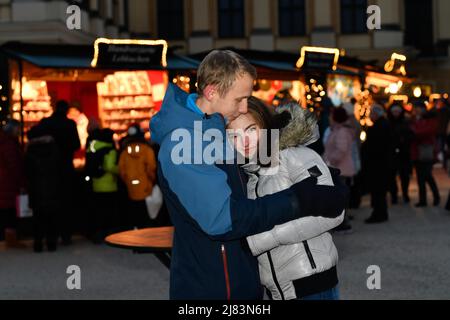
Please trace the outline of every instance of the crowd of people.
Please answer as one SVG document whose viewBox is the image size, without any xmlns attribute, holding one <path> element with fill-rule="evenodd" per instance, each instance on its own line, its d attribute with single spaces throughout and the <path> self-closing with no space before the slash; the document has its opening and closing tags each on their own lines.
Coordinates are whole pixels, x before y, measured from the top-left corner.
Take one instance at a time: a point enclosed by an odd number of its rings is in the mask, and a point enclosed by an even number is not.
<svg viewBox="0 0 450 320">
<path fill-rule="evenodd" d="M 152 225 L 145 204 L 145 198 L 151 193 L 157 178 L 155 151 L 158 147 L 147 142 L 139 125 L 130 126 L 127 136 L 116 146 L 113 130 L 100 128 L 96 122 L 92 122 L 88 127 L 89 136 L 84 142 L 86 153 L 86 169 L 78 174 L 73 167 L 73 158 L 81 146 L 76 124 L 70 118 L 72 108 L 64 101 L 59 101 L 54 114 L 31 129 L 28 135 L 29 142 L 24 153 L 19 143 L 20 123 L 10 119 L 0 132 L 2 181 L 10 181 L 0 185 L 1 235 L 10 246 L 20 246 L 17 237 L 16 203 L 18 194 L 25 193 L 29 195 L 30 205 L 34 212 L 34 225 L 35 251 L 42 251 L 42 240 L 46 237 L 49 250 L 55 250 L 58 235 L 64 244 L 71 244 L 74 217 L 79 216 L 74 210 L 81 199 L 89 213 L 85 216 L 83 230 L 95 243 L 100 243 L 107 233 L 136 226 L 143 227 Z M 329 166 L 339 168 L 346 184 L 351 190 L 349 209 L 359 208 L 362 196 L 370 193 L 373 212 L 367 223 L 376 223 L 388 220 L 388 194 L 392 205 L 398 204 L 400 195 L 405 204 L 410 202 L 410 182 L 415 169 L 419 191 L 419 200 L 415 207 L 424 207 L 428 205 L 427 184 L 430 189 L 435 207 L 441 204 L 439 189 L 433 175 L 433 166 L 440 161 L 448 170 L 450 102 L 440 98 L 430 109 L 422 102 L 416 102 L 410 113 L 399 102 L 386 107 L 375 103 L 371 108 L 370 117 L 374 125 L 368 128 L 364 144 L 360 138 L 362 129 L 355 117 L 355 100 L 336 107 L 320 108 L 323 112 L 319 117 L 321 139 L 309 146 L 320 154 Z M 346 215 L 344 221 L 334 231 L 351 232 L 352 215 Z M 444 207 L 450 211 L 450 195 Z M 129 200 L 123 200 L 126 193 Z M 323 105 L 328 104 L 325 97 Z"/>
<path fill-rule="evenodd" d="M 431 190 L 433 206 L 439 206 L 441 202 L 440 192 L 433 174 L 433 167 L 438 163 L 448 170 L 450 123 L 450 102 L 443 98 L 428 106 L 422 101 L 415 101 L 410 112 L 400 103 L 383 106 L 375 102 L 371 107 L 370 119 L 373 124 L 364 133 L 364 142 L 360 141 L 362 129 L 355 117 L 355 100 L 337 107 L 319 108 L 326 113 L 320 115 L 319 123 L 322 127 L 322 144 L 313 146 L 315 150 L 323 156 L 327 164 L 340 169 L 351 192 L 351 198 L 349 208 L 354 209 L 360 207 L 362 195 L 370 194 L 373 211 L 365 223 L 380 223 L 388 220 L 388 194 L 392 205 L 399 204 L 400 192 L 404 204 L 410 204 L 410 182 L 415 171 L 419 193 L 417 207 L 428 207 L 427 184 Z M 344 223 L 335 231 L 351 231 L 350 217 L 346 217 Z M 450 196 L 445 206 L 450 211 Z"/>
<path fill-rule="evenodd" d="M 66 101 L 58 101 L 52 116 L 46 118 L 30 129 L 27 135 L 28 141 L 24 149 L 19 143 L 20 131 L 20 123 L 11 119 L 0 132 L 0 173 L 1 177 L 0 192 L 0 214 L 1 222 L 0 237 L 5 238 L 8 247 L 25 247 L 17 239 L 18 220 L 17 215 L 18 195 L 28 195 L 29 206 L 33 213 L 32 222 L 33 247 L 35 252 L 42 252 L 46 246 L 48 251 L 56 251 L 59 242 L 63 245 L 71 245 L 73 233 L 80 232 L 95 243 L 102 243 L 106 236 L 115 232 L 164 224 L 170 224 L 170 220 L 162 214 L 157 220 L 152 220 L 147 211 L 145 199 L 152 194 L 152 189 L 156 182 L 156 161 L 154 149 L 144 138 L 144 134 L 139 125 L 131 125 L 126 136 L 117 143 L 114 138 L 114 132 L 107 128 L 101 128 L 94 121 L 89 127 L 89 135 L 86 140 L 86 165 L 81 171 L 74 168 L 74 156 L 80 152 L 81 145 L 76 123 L 68 118 L 70 107 Z"/>
</svg>

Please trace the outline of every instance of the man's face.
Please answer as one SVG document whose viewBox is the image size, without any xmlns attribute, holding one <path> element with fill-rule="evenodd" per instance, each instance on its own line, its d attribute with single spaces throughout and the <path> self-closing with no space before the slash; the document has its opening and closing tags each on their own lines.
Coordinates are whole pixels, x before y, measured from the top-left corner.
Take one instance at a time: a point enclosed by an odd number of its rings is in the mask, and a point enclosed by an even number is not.
<svg viewBox="0 0 450 320">
<path fill-rule="evenodd" d="M 252 95 L 253 89 L 253 80 L 251 76 L 246 73 L 241 76 L 238 76 L 232 86 L 226 94 L 222 96 L 218 93 L 215 94 L 211 101 L 212 109 L 216 112 L 222 114 L 230 123 L 237 118 L 242 114 L 246 114 L 248 109 L 247 108 L 247 102 L 248 98 Z"/>
</svg>

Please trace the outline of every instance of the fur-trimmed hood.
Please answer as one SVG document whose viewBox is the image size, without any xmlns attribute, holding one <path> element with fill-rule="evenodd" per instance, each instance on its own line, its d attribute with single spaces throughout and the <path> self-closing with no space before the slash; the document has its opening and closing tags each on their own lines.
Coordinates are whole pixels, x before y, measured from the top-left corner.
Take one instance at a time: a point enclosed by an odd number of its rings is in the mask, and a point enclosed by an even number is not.
<svg viewBox="0 0 450 320">
<path fill-rule="evenodd" d="M 279 144 L 280 150 L 296 147 L 300 145 L 307 146 L 319 140 L 320 137 L 319 128 L 317 124 L 317 118 L 315 114 L 295 103 L 291 103 L 286 105 L 281 106 L 276 109 L 276 113 L 280 114 L 286 111 L 290 113 L 291 119 L 287 126 L 286 126 L 280 130 L 280 137 Z"/>
</svg>

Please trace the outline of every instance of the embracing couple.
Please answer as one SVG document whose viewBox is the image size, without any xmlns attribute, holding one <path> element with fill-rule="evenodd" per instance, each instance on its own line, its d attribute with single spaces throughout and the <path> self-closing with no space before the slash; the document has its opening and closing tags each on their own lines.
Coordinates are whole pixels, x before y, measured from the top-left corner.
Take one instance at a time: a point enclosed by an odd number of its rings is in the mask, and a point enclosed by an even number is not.
<svg viewBox="0 0 450 320">
<path fill-rule="evenodd" d="M 151 121 L 152 141 L 160 145 L 158 173 L 160 184 L 175 229 L 173 243 L 170 286 L 170 298 L 177 300 L 203 299 L 208 300 L 253 300 L 264 299 L 264 287 L 269 297 L 276 300 L 305 299 L 338 299 L 337 250 L 328 231 L 339 225 L 343 220 L 349 193 L 336 170 L 328 168 L 318 154 L 306 147 L 319 139 L 316 121 L 313 115 L 296 104 L 281 106 L 274 113 L 263 103 L 252 96 L 254 81 L 257 77 L 255 68 L 242 57 L 231 51 L 214 50 L 205 58 L 197 70 L 198 94 L 189 95 L 174 85 L 169 85 L 161 110 Z M 181 156 L 187 161 L 178 164 L 173 158 L 180 141 L 179 129 L 190 132 L 192 149 Z M 196 161 L 212 143 L 224 152 L 215 152 L 215 161 Z M 262 139 L 262 131 L 280 130 L 274 146 L 270 149 L 271 139 Z M 260 161 L 258 149 L 266 149 L 272 161 Z M 232 154 L 235 159 L 244 158 L 244 162 L 229 160 L 229 146 L 238 152 Z M 196 136 L 204 137 L 200 145 L 194 142 Z"/>
</svg>

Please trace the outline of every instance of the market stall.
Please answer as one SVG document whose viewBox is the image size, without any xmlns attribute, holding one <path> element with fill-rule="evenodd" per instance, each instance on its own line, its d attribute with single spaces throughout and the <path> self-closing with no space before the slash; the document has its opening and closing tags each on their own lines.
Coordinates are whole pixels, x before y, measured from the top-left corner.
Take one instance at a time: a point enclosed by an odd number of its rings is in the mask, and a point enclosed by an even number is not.
<svg viewBox="0 0 450 320">
<path fill-rule="evenodd" d="M 159 111 L 168 82 L 177 77 L 193 78 L 198 66 L 197 61 L 175 54 L 169 50 L 166 42 L 162 40 L 122 40 L 98 39 L 94 45 L 58 45 L 28 44 L 16 42 L 8 43 L 0 47 L 1 53 L 7 58 L 8 80 L 5 86 L 8 93 L 7 98 L 11 116 L 22 123 L 22 141 L 26 142 L 26 134 L 31 127 L 52 113 L 54 104 L 59 100 L 66 100 L 76 110 L 70 114 L 79 125 L 79 135 L 85 138 L 87 129 L 86 118 L 91 126 L 96 124 L 115 130 L 118 139 L 125 134 L 129 125 L 139 123 L 147 133 L 149 121 L 153 115 Z"/>
</svg>

